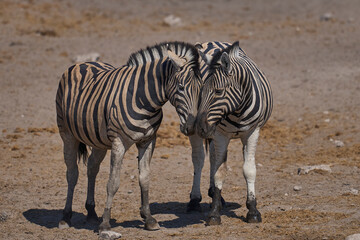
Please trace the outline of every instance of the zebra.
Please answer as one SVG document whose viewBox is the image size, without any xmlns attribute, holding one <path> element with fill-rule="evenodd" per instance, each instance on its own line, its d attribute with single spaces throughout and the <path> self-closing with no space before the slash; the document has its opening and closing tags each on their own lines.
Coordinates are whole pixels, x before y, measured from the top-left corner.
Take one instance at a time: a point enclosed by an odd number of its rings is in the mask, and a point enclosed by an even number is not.
<svg viewBox="0 0 360 240">
<path fill-rule="evenodd" d="M 212 200 L 211 209 L 206 222 L 209 225 L 216 225 L 221 224 L 220 211 L 222 206 L 221 201 L 221 192 L 226 174 L 227 148 L 231 139 L 240 138 L 243 145 L 243 155 L 244 159 L 243 172 L 247 185 L 247 195 L 246 206 L 248 210 L 246 217 L 246 221 L 250 223 L 262 222 L 261 213 L 256 208 L 255 182 L 256 174 L 255 155 L 256 147 L 260 129 L 267 121 L 271 114 L 273 106 L 273 99 L 270 85 L 264 74 L 239 46 L 239 42 L 236 42 L 229 46 L 215 53 L 213 57 L 209 59 L 208 73 L 201 89 L 201 94 L 196 124 L 196 128 L 197 132 L 202 138 L 209 139 L 211 171 L 210 175 L 212 176 L 214 189 Z"/>
<path fill-rule="evenodd" d="M 199 135 L 195 134 L 188 137 L 190 141 L 192 150 L 192 160 L 194 168 L 193 183 L 190 195 L 190 201 L 187 205 L 187 212 L 197 211 L 200 212 L 202 211 L 200 203 L 202 199 L 200 188 L 201 175 L 204 164 L 205 155 L 203 143 L 203 139 Z M 227 47 L 231 46 L 231 43 L 225 42 L 214 41 L 210 42 L 201 43 L 197 42 L 194 46 L 199 50 L 200 58 L 200 72 L 202 80 L 206 79 L 209 73 L 208 68 L 212 57 L 217 53 Z M 208 191 L 208 195 L 212 198 L 214 191 L 214 180 L 213 178 L 214 174 L 210 174 L 210 186 Z M 225 206 L 225 200 L 221 197 L 222 205 Z M 210 155 L 210 158 L 213 159 L 214 155 Z"/>
<path fill-rule="evenodd" d="M 57 124 L 63 143 L 64 157 L 67 169 L 66 175 L 68 184 L 67 198 L 62 219 L 59 223 L 59 228 L 66 228 L 71 225 L 72 205 L 74 189 L 78 179 L 78 159 L 83 158 L 87 163 L 88 187 L 86 205 L 88 220 L 97 222 L 98 218 L 95 209 L 94 192 L 96 176 L 99 170 L 99 166 L 106 154 L 107 150 L 111 149 L 110 173 L 107 185 L 107 196 L 106 203 L 99 229 L 100 233 L 111 233 L 110 226 L 111 207 L 113 198 L 119 187 L 120 183 L 119 175 L 124 154 L 134 143 L 138 149 L 139 181 L 141 192 L 141 204 L 140 213 L 145 222 L 145 230 L 155 230 L 160 229 L 158 223 L 151 215 L 149 204 L 149 182 L 150 162 L 155 145 L 157 131 L 162 120 L 162 107 L 168 100 L 175 107 L 180 120 L 180 130 L 186 135 L 192 135 L 195 131 L 194 127 L 201 85 L 199 66 L 199 56 L 198 51 L 193 45 L 182 42 L 169 42 L 155 45 L 139 51 L 131 55 L 126 65 L 116 68 L 109 64 L 98 62 L 89 62 L 73 65 L 63 74 L 58 87 L 56 98 Z M 87 158 L 87 146 L 92 147 L 91 156 Z"/>
</svg>

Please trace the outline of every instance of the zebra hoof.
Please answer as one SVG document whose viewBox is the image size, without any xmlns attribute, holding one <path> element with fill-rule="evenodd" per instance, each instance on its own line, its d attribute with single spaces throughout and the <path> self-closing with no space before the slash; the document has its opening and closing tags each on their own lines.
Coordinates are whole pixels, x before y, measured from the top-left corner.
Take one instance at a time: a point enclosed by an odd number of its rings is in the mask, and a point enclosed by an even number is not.
<svg viewBox="0 0 360 240">
<path fill-rule="evenodd" d="M 109 222 L 102 222 L 99 226 L 99 232 L 101 233 L 105 231 L 110 231 L 111 227 Z"/>
<path fill-rule="evenodd" d="M 159 230 L 160 228 L 160 227 L 157 221 L 152 217 L 150 217 L 146 219 L 145 222 L 145 229 L 151 231 Z"/>
<path fill-rule="evenodd" d="M 200 203 L 201 199 L 191 199 L 189 203 L 187 205 L 187 210 L 188 214 L 190 212 L 202 212 L 201 206 Z"/>
<path fill-rule="evenodd" d="M 59 223 L 58 227 L 60 228 L 58 229 L 66 229 L 70 227 L 71 226 L 70 222 L 66 222 L 65 220 L 61 220 Z"/>
<path fill-rule="evenodd" d="M 215 225 L 219 225 L 221 224 L 221 220 L 220 216 L 212 216 L 208 217 L 208 218 L 206 222 L 206 225 L 211 226 Z"/>
<path fill-rule="evenodd" d="M 262 222 L 262 220 L 260 212 L 256 210 L 255 212 L 248 212 L 246 218 L 246 222 L 249 223 L 258 223 Z"/>
</svg>

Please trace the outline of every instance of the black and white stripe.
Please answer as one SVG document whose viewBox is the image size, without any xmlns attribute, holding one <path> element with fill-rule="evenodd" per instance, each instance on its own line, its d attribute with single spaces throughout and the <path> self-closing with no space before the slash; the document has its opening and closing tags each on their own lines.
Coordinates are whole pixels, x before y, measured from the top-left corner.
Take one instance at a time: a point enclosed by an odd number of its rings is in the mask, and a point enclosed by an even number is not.
<svg viewBox="0 0 360 240">
<path fill-rule="evenodd" d="M 106 63 L 92 62 L 77 64 L 69 68 L 63 75 L 60 81 L 56 97 L 57 120 L 59 131 L 64 143 L 64 156 L 67 167 L 68 193 L 63 219 L 60 223 L 60 227 L 70 225 L 71 211 L 73 192 L 78 178 L 77 161 L 77 153 L 83 154 L 86 150 L 85 145 L 92 147 L 92 153 L 88 161 L 88 178 L 89 184 L 86 205 L 88 212 L 88 218 L 98 218 L 95 212 L 94 193 L 95 180 L 99 166 L 105 155 L 107 149 L 111 149 L 111 167 L 108 185 L 108 195 L 101 228 L 102 231 L 109 230 L 110 210 L 113 197 L 119 186 L 119 174 L 123 155 L 132 144 L 136 143 L 139 150 L 139 158 L 140 184 L 142 195 L 142 208 L 141 213 L 145 220 L 145 227 L 149 229 L 158 228 L 156 220 L 151 217 L 148 200 L 149 168 L 151 156 L 155 145 L 156 134 L 162 119 L 162 106 L 169 100 L 176 109 L 180 119 L 180 127 L 182 132 L 187 135 L 194 132 L 195 117 L 197 113 L 198 99 L 201 84 L 197 49 L 192 45 L 180 42 L 170 42 L 156 45 L 139 51 L 131 55 L 126 65 L 116 68 Z"/>
<path fill-rule="evenodd" d="M 261 215 L 256 208 L 255 187 L 256 170 L 255 159 L 256 146 L 260 128 L 264 125 L 271 115 L 273 104 L 272 93 L 270 85 L 264 74 L 239 46 L 238 41 L 230 46 L 226 42 L 226 47 L 219 50 L 214 50 L 214 54 L 205 56 L 205 59 L 210 62 L 206 73 L 202 73 L 204 83 L 201 92 L 201 98 L 198 111 L 197 120 L 197 131 L 199 135 L 210 140 L 211 181 L 210 185 L 213 190 L 213 202 L 208 221 L 210 225 L 220 223 L 221 191 L 226 173 L 227 148 L 231 139 L 236 138 L 241 138 L 243 145 L 244 164 L 243 171 L 247 184 L 247 207 L 249 211 L 246 218 L 248 222 L 257 222 L 261 221 Z M 208 43 L 202 45 L 208 46 Z"/>
</svg>

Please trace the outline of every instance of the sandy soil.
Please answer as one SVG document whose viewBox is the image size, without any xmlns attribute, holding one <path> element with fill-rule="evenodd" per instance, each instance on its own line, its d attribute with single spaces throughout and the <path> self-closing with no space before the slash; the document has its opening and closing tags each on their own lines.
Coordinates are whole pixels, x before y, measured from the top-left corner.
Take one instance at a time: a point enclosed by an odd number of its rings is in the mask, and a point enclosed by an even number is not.
<svg viewBox="0 0 360 240">
<path fill-rule="evenodd" d="M 257 151 L 258 174 L 257 179 L 258 208 L 264 217 L 261 224 L 248 224 L 243 221 L 246 211 L 246 188 L 242 173 L 241 142 L 232 140 L 229 149 L 229 170 L 223 194 L 229 205 L 222 212 L 222 225 L 208 227 L 204 224 L 211 200 L 207 195 L 209 180 L 209 163 L 206 158 L 202 181 L 203 213 L 185 214 L 192 180 L 191 150 L 187 139 L 178 130 L 178 120 L 171 105 L 165 105 L 165 116 L 152 162 L 151 207 L 154 217 L 160 222 L 161 230 L 154 232 L 145 231 L 139 214 L 140 198 L 135 147 L 131 149 L 125 157 L 121 178 L 122 183 L 113 204 L 112 227 L 123 234 L 123 239 L 343 239 L 348 235 L 360 232 L 360 197 L 355 190 L 360 190 L 360 17 L 360 2 L 355 0 L 281 1 L 250 0 L 236 1 L 137 1 L 90 1 L 2 0 L 0 4 L 0 162 L 0 239 L 97 239 L 96 227 L 85 223 L 86 167 L 80 165 L 80 175 L 74 198 L 73 228 L 61 231 L 57 227 L 66 198 L 66 183 L 61 140 L 57 132 L 55 120 L 55 93 L 61 73 L 73 63 L 72 59 L 78 55 L 96 52 L 100 54 L 101 60 L 116 66 L 123 65 L 131 53 L 139 49 L 162 41 L 179 40 L 190 42 L 216 40 L 233 42 L 239 40 L 242 48 L 254 59 L 267 75 L 273 87 L 275 105 L 271 119 L 262 132 Z M 96 210 L 100 216 L 104 208 L 110 156 L 106 156 L 98 176 L 96 192 Z M 304 175 L 297 175 L 298 167 L 328 163 L 333 171 L 314 171 Z M 170 27 L 162 19 L 171 14 L 182 19 L 182 25 Z M 336 147 L 335 140 L 343 141 L 344 147 Z M 301 191 L 293 191 L 294 186 L 301 186 Z"/>
</svg>

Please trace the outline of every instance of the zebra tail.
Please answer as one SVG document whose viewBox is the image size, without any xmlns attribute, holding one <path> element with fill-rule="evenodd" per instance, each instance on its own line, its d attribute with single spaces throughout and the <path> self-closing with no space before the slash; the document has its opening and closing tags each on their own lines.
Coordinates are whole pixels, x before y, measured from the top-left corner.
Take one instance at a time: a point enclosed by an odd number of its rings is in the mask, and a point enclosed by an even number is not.
<svg viewBox="0 0 360 240">
<path fill-rule="evenodd" d="M 81 157 L 85 166 L 86 164 L 87 166 L 88 154 L 88 153 L 86 145 L 84 143 L 80 142 L 78 149 L 78 159 L 80 163 Z"/>
<path fill-rule="evenodd" d="M 209 153 L 209 147 L 212 141 L 212 139 L 207 138 L 209 139 L 204 139 L 205 148 L 205 152 L 207 156 Z"/>
</svg>

